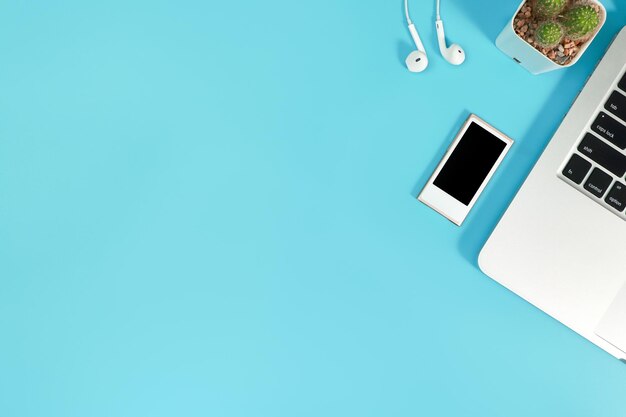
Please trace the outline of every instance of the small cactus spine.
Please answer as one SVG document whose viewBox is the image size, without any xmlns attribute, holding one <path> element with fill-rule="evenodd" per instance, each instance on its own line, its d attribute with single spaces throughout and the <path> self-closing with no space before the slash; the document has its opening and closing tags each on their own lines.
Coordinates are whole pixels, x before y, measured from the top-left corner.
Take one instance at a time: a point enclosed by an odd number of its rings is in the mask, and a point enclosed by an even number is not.
<svg viewBox="0 0 626 417">
<path fill-rule="evenodd" d="M 569 10 L 563 17 L 562 22 L 566 35 L 570 38 L 575 40 L 584 38 L 594 32 L 600 24 L 600 17 L 598 11 L 589 4 L 576 6 Z"/>
<path fill-rule="evenodd" d="M 536 16 L 541 19 L 551 19 L 555 18 L 561 14 L 567 6 L 568 0 L 534 0 L 534 7 L 533 9 Z"/>
<path fill-rule="evenodd" d="M 564 32 L 562 26 L 555 22 L 544 22 L 539 25 L 535 33 L 535 37 L 537 44 L 546 49 L 553 48 L 557 46 L 560 43 L 564 36 Z"/>
</svg>

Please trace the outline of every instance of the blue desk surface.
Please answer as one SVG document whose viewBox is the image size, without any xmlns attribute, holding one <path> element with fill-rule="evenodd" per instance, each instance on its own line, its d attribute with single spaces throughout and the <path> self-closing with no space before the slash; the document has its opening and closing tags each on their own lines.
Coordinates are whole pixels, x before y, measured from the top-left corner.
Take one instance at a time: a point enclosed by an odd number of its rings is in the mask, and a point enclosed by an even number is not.
<svg viewBox="0 0 626 417">
<path fill-rule="evenodd" d="M 61 0 L 54 2 L 3 2 L 0 10 L 0 415 L 29 417 L 159 416 L 282 417 L 306 416 L 623 417 L 626 410 L 626 366 L 488 279 L 477 269 L 476 255 L 619 27 L 626 23 L 626 10 L 621 0 L 606 0 L 610 20 L 584 59 L 575 68 L 534 78 L 495 49 L 494 40 L 517 6 L 517 0 L 485 1 L 444 0 L 442 5 L 449 38 L 464 45 L 469 59 L 463 68 L 452 68 L 437 54 L 432 1 L 413 1 L 411 12 L 430 54 L 431 66 L 423 75 L 408 74 L 402 62 L 412 48 L 400 2 L 249 0 L 222 2 L 176 0 L 86 2 Z M 473 111 L 516 139 L 516 145 L 463 228 L 457 228 L 414 199 L 468 113 Z"/>
</svg>

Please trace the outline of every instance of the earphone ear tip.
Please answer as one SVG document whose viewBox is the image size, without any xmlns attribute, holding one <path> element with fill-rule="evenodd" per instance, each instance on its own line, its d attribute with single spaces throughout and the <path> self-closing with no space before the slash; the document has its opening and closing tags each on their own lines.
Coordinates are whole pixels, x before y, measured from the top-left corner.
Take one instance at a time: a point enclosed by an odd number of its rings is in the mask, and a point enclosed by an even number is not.
<svg viewBox="0 0 626 417">
<path fill-rule="evenodd" d="M 465 62 L 466 56 L 464 50 L 457 44 L 452 44 L 448 49 L 445 57 L 447 61 L 454 65 L 460 65 Z"/>
<path fill-rule="evenodd" d="M 424 71 L 428 66 L 428 59 L 425 53 L 418 51 L 412 51 L 407 57 L 405 61 L 407 67 L 411 72 L 418 73 Z"/>
<path fill-rule="evenodd" d="M 466 56 L 463 50 L 462 49 L 458 49 L 457 52 L 457 56 L 456 61 L 458 62 L 457 65 L 460 65 L 465 62 Z"/>
</svg>

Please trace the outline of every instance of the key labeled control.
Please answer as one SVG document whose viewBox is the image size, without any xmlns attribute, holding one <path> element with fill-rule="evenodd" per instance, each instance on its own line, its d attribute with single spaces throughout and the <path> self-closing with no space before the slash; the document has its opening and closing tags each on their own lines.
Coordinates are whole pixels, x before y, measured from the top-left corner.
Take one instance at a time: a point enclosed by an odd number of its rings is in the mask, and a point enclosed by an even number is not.
<svg viewBox="0 0 626 417">
<path fill-rule="evenodd" d="M 619 182 L 616 182 L 611 189 L 605 200 L 605 202 L 618 211 L 623 212 L 626 207 L 626 185 Z"/>
<path fill-rule="evenodd" d="M 576 154 L 574 154 L 563 170 L 562 174 L 569 179 L 575 183 L 579 185 L 583 180 L 591 168 L 592 164 L 580 156 Z"/>
<path fill-rule="evenodd" d="M 587 180 L 584 186 L 585 189 L 597 197 L 602 197 L 606 192 L 612 181 L 612 177 L 598 168 L 595 168 Z"/>
</svg>

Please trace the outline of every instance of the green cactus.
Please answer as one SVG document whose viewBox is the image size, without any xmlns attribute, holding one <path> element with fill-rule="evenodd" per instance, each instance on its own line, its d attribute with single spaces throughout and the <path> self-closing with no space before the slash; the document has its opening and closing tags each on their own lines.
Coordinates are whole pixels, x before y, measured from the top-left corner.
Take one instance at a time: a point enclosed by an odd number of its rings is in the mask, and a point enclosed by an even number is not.
<svg viewBox="0 0 626 417">
<path fill-rule="evenodd" d="M 548 49 L 556 47 L 561 41 L 563 39 L 564 33 L 563 29 L 561 25 L 555 22 L 550 21 L 542 23 L 538 26 L 535 33 L 535 37 L 537 44 L 544 48 Z"/>
<path fill-rule="evenodd" d="M 533 10 L 535 16 L 541 19 L 551 19 L 556 18 L 560 14 L 561 14 L 566 7 L 569 0 L 535 0 Z"/>
<path fill-rule="evenodd" d="M 597 29 L 600 24 L 600 16 L 597 10 L 590 5 L 579 5 L 568 11 L 563 17 L 562 22 L 566 35 L 572 39 L 581 39 L 593 33 Z"/>
</svg>

